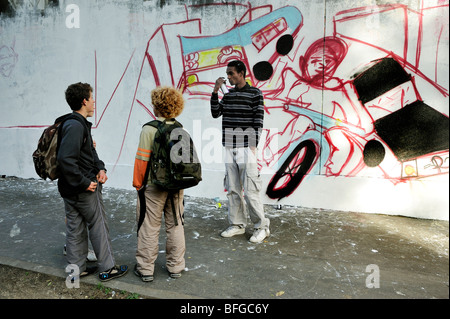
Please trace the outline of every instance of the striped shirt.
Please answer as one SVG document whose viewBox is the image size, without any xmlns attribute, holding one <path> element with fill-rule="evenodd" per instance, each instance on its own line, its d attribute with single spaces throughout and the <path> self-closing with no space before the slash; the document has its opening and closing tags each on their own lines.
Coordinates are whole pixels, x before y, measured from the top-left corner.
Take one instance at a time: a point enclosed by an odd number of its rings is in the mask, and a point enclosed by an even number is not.
<svg viewBox="0 0 450 319">
<path fill-rule="evenodd" d="M 252 87 L 247 83 L 242 89 L 234 88 L 230 89 L 229 93 L 225 94 L 220 102 L 217 93 L 212 93 L 210 102 L 211 106 L 211 113 L 214 119 L 222 116 L 222 142 L 223 146 L 236 148 L 243 147 L 257 147 L 263 126 L 264 114 L 264 100 L 261 92 L 258 88 Z"/>
</svg>

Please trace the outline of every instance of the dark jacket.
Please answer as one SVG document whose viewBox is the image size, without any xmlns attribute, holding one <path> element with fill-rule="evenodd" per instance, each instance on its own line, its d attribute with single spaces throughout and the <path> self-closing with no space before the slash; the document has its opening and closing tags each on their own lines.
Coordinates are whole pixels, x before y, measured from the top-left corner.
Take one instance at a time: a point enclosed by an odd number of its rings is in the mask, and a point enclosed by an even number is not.
<svg viewBox="0 0 450 319">
<path fill-rule="evenodd" d="M 81 114 L 73 111 L 72 118 L 67 119 L 62 125 L 60 132 L 60 141 L 57 156 L 60 172 L 60 176 L 58 180 L 58 189 L 62 197 L 71 197 L 86 191 L 92 181 L 96 181 L 96 175 L 101 170 L 105 170 L 104 163 L 99 159 L 96 151 L 93 145 L 91 134 L 91 129 L 92 123 L 88 122 Z"/>
</svg>

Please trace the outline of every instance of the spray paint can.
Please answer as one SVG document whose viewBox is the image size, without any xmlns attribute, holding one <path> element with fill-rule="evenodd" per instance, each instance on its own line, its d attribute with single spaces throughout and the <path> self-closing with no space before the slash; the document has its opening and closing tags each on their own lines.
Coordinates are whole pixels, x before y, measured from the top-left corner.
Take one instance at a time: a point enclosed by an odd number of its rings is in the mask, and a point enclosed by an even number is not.
<svg viewBox="0 0 450 319">
<path fill-rule="evenodd" d="M 220 89 L 221 89 L 222 93 L 225 94 L 229 92 L 229 91 L 225 83 L 227 82 L 223 82 Z"/>
<path fill-rule="evenodd" d="M 220 199 L 219 197 L 215 197 L 214 200 L 216 202 L 215 207 L 217 208 L 221 208 L 222 206 L 221 202 L 220 204 Z"/>
</svg>

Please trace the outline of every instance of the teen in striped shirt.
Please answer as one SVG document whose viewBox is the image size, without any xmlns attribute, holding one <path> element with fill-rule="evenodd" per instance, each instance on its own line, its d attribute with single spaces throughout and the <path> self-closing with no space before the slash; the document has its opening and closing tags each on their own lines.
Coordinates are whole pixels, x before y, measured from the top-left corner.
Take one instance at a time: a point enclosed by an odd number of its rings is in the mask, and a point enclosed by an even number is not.
<svg viewBox="0 0 450 319">
<path fill-rule="evenodd" d="M 226 169 L 225 186 L 228 191 L 227 195 L 229 202 L 228 216 L 230 224 L 229 228 L 221 233 L 221 237 L 230 237 L 245 233 L 245 228 L 247 224 L 247 218 L 242 191 L 244 189 L 245 200 L 250 218 L 255 227 L 250 242 L 261 242 L 270 235 L 269 227 L 270 223 L 269 219 L 264 216 L 264 209 L 260 194 L 262 183 L 257 167 L 256 150 L 262 130 L 264 117 L 264 100 L 261 91 L 257 88 L 251 86 L 245 81 L 246 69 L 244 62 L 235 60 L 227 64 L 227 77 L 230 84 L 235 86 L 219 101 L 218 91 L 225 82 L 225 78 L 217 78 L 210 102 L 212 117 L 217 118 L 222 116 L 222 141 L 225 151 L 225 163 Z"/>
</svg>

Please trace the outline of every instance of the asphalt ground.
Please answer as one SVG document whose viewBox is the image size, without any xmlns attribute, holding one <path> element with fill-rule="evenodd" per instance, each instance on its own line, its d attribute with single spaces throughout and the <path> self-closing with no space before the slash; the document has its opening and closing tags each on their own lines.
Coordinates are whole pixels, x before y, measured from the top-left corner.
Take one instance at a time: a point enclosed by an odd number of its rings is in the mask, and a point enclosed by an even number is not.
<svg viewBox="0 0 450 319">
<path fill-rule="evenodd" d="M 132 271 L 135 264 L 136 234 L 136 191 L 111 188 L 105 185 L 103 195 L 116 262 L 130 266 L 129 274 L 103 284 L 109 288 L 131 291 L 150 298 L 167 299 L 191 300 L 191 306 L 199 299 L 234 300 L 266 300 L 331 299 L 449 299 L 449 221 L 428 220 L 389 215 L 346 212 L 288 206 L 265 205 L 265 212 L 271 221 L 271 236 L 261 243 L 253 244 L 248 241 L 253 230 L 248 226 L 246 234 L 225 239 L 219 233 L 227 227 L 227 202 L 223 200 L 218 208 L 214 199 L 185 197 L 186 268 L 181 278 L 171 280 L 165 267 L 165 236 L 164 225 L 160 235 L 160 250 L 152 283 L 143 283 Z M 65 227 L 63 202 L 57 190 L 56 182 L 10 177 L 2 177 L 0 184 L 0 264 L 31 270 L 66 278 L 66 260 L 62 253 L 65 240 Z M 87 283 L 98 284 L 98 276 L 89 276 L 81 279 L 80 284 Z M 182 305 L 175 310 L 183 311 Z"/>
</svg>

